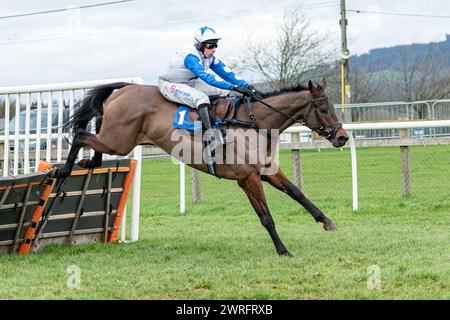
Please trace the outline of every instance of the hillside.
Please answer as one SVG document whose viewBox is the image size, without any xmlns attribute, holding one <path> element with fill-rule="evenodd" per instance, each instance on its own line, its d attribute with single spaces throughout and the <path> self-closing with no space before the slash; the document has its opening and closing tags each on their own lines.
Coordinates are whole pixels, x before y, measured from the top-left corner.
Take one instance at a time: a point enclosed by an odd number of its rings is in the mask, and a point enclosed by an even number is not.
<svg viewBox="0 0 450 320">
<path fill-rule="evenodd" d="M 368 53 L 364 54 L 351 56 L 349 62 L 351 66 L 364 66 L 370 72 L 382 71 L 387 69 L 398 70 L 399 66 L 399 61 L 405 60 L 411 62 L 427 55 L 430 50 L 433 52 L 433 56 L 436 57 L 445 55 L 448 57 L 450 50 L 450 34 L 446 34 L 446 40 L 439 42 L 434 42 L 423 44 L 400 45 L 391 47 L 378 48 L 370 50 Z M 444 59 L 442 62 L 444 63 L 444 67 L 450 67 L 450 59 Z"/>
</svg>

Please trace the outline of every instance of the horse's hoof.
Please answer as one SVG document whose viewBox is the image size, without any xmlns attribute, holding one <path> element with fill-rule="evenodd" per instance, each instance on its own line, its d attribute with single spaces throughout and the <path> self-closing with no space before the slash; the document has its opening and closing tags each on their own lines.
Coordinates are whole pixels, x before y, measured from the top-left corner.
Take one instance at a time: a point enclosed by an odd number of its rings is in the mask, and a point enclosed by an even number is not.
<svg viewBox="0 0 450 320">
<path fill-rule="evenodd" d="M 48 177 L 53 179 L 57 178 L 57 177 L 59 170 L 58 168 L 54 168 L 50 170 L 47 174 Z"/>
<path fill-rule="evenodd" d="M 80 167 L 83 168 L 88 168 L 89 160 L 85 159 L 83 159 L 81 160 L 76 164 Z"/>
<path fill-rule="evenodd" d="M 71 171 L 72 170 L 60 169 L 56 169 L 54 173 L 53 174 L 52 178 L 56 178 L 61 179 L 66 177 L 70 175 Z"/>
<path fill-rule="evenodd" d="M 278 254 L 281 256 L 292 257 L 294 256 L 290 253 L 290 252 L 286 250 L 287 251 L 284 251 Z"/>
<path fill-rule="evenodd" d="M 82 168 L 87 169 L 92 169 L 100 166 L 100 165 L 95 163 L 95 162 L 90 159 L 82 159 L 84 160 L 80 160 L 77 164 Z"/>
<path fill-rule="evenodd" d="M 327 231 L 338 231 L 338 227 L 333 223 L 332 222 L 328 222 L 323 225 L 323 228 Z"/>
</svg>

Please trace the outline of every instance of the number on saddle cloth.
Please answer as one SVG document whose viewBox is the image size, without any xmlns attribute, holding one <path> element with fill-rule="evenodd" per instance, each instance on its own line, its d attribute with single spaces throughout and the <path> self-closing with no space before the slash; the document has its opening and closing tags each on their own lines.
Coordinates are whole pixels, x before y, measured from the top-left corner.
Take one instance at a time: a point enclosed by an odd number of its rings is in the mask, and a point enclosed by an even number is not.
<svg viewBox="0 0 450 320">
<path fill-rule="evenodd" d="M 186 130 L 190 132 L 196 132 L 199 130 L 201 130 L 201 126 L 200 122 L 194 122 L 190 120 L 188 116 L 190 108 L 187 106 L 180 106 L 175 114 L 173 121 L 173 125 L 175 129 L 182 129 Z"/>
<path fill-rule="evenodd" d="M 188 131 L 192 133 L 196 132 L 202 128 L 201 126 L 201 122 L 200 121 L 196 121 L 194 122 L 190 120 L 188 115 L 189 115 L 190 108 L 187 106 L 180 106 L 175 114 L 173 121 L 173 125 L 175 129 L 183 129 Z M 215 125 L 214 123 L 213 127 L 216 127 L 224 123 L 221 119 L 217 119 Z"/>
</svg>

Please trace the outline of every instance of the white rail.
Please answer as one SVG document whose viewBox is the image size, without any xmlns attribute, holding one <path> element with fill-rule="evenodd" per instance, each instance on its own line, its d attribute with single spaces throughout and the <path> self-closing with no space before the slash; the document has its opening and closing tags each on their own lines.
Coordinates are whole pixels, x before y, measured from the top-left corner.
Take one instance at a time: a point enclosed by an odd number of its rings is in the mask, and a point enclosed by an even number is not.
<svg viewBox="0 0 450 320">
<path fill-rule="evenodd" d="M 450 120 L 432 120 L 428 121 L 415 121 L 393 122 L 388 122 L 366 123 L 355 123 L 343 124 L 344 129 L 349 131 L 356 130 L 364 130 L 387 129 L 400 129 L 423 128 L 450 127 Z M 300 125 L 298 126 L 292 126 L 286 129 L 283 133 L 297 133 L 308 132 L 312 131 L 308 128 Z"/>
<path fill-rule="evenodd" d="M 32 93 L 54 91 L 65 91 L 83 89 L 87 89 L 92 88 L 99 85 L 107 84 L 117 82 L 126 82 L 138 84 L 142 84 L 143 80 L 138 77 L 133 77 L 129 78 L 119 78 L 96 80 L 90 81 L 68 82 L 62 83 L 46 84 L 32 85 L 22 86 L 0 87 L 0 94 L 15 94 Z"/>
</svg>

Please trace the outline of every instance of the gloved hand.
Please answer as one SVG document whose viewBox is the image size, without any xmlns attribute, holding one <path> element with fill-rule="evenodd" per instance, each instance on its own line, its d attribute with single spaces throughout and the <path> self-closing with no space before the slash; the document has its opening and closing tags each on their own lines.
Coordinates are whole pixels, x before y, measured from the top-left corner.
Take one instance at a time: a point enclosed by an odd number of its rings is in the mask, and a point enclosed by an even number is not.
<svg viewBox="0 0 450 320">
<path fill-rule="evenodd" d="M 244 95 L 251 96 L 254 94 L 252 90 L 247 87 L 240 87 L 236 85 L 233 85 L 233 89 L 232 90 L 242 94 Z"/>
<path fill-rule="evenodd" d="M 256 95 L 262 97 L 263 95 L 263 93 L 255 88 L 254 86 L 250 84 L 251 85 L 249 85 L 246 87 L 252 91 L 252 95 Z"/>
</svg>

